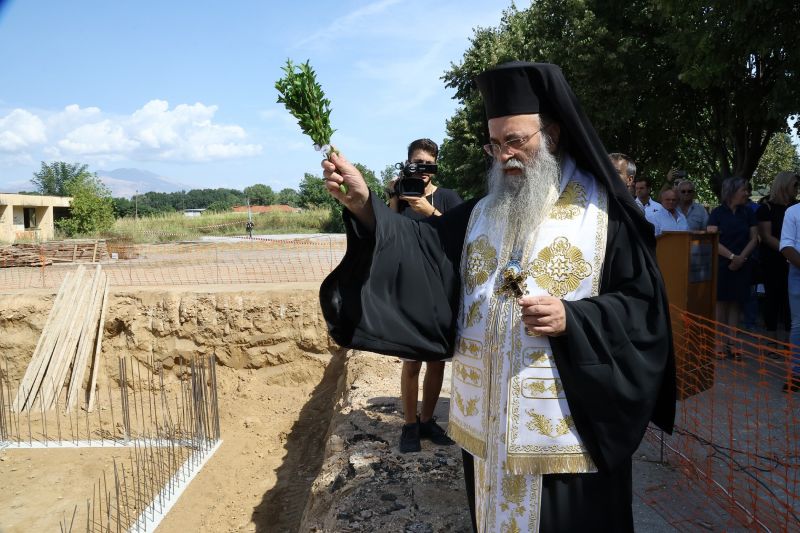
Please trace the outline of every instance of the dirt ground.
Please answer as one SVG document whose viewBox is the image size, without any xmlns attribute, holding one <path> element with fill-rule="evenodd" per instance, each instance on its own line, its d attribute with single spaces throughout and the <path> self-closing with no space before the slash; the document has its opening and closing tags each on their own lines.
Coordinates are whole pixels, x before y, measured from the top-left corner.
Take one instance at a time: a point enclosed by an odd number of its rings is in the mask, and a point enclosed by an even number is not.
<svg viewBox="0 0 800 533">
<path fill-rule="evenodd" d="M 317 303 L 316 286 L 297 284 L 290 286 L 195 287 L 191 291 L 160 288 L 114 292 L 105 328 L 99 398 L 104 398 L 103 388 L 117 383 L 116 355 L 130 355 L 145 361 L 152 357 L 174 374 L 179 370 L 174 361 L 189 354 L 216 355 L 220 366 L 217 370 L 222 446 L 193 481 L 158 530 L 166 532 L 203 531 L 292 531 L 299 525 L 311 483 L 319 469 L 337 392 L 342 386 L 344 357 L 328 340 Z M 65 514 L 92 496 L 92 485 L 112 461 L 107 450 L 7 450 L 0 453 L 0 477 L 10 490 L 0 490 L 0 532 L 55 530 Z M 12 382 L 21 379 L 54 299 L 51 291 L 16 291 L 0 295 L 0 348 Z M 51 527 L 38 528 L 46 520 Z"/>
</svg>

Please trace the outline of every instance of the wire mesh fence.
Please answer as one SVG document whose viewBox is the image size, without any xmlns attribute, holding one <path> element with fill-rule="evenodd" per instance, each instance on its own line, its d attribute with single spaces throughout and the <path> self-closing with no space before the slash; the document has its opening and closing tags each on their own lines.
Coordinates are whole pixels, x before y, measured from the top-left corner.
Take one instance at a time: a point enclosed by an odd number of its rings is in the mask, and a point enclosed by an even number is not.
<svg viewBox="0 0 800 533">
<path fill-rule="evenodd" d="M 101 261 L 112 286 L 137 286 L 262 283 L 320 281 L 340 262 L 345 250 L 345 235 L 328 234 L 305 237 L 235 238 L 219 238 L 215 240 L 159 244 L 108 244 L 108 259 Z M 77 262 L 49 262 L 43 249 L 40 254 L 42 261 L 32 265 L 29 258 L 16 264 L 13 257 L 6 257 L 0 272 L 0 289 L 55 288 L 59 286 L 68 272 L 77 268 Z"/>
<path fill-rule="evenodd" d="M 647 495 L 646 500 L 675 527 L 682 531 L 721 530 L 800 531 L 800 398 L 800 393 L 793 391 L 793 368 L 800 364 L 800 350 L 789 345 L 743 330 L 733 329 L 703 317 L 673 307 L 671 311 L 675 337 L 679 399 L 674 433 L 670 436 L 655 430 L 648 430 L 643 449 L 651 455 L 661 455 L 678 473 L 674 481 Z"/>
</svg>

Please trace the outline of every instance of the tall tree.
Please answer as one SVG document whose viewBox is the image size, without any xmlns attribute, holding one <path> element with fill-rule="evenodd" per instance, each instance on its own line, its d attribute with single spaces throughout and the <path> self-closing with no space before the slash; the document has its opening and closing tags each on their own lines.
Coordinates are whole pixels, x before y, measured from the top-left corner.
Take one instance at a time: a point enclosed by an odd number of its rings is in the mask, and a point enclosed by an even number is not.
<svg viewBox="0 0 800 533">
<path fill-rule="evenodd" d="M 297 191 L 291 188 L 283 188 L 276 196 L 276 203 L 282 205 L 288 205 L 294 207 L 299 207 L 299 195 Z"/>
<path fill-rule="evenodd" d="M 49 163 L 42 161 L 40 170 L 36 172 L 31 180 L 36 187 L 37 192 L 44 195 L 63 196 L 68 196 L 66 185 L 70 180 L 79 176 L 89 176 L 88 165 L 79 163 L 74 163 L 70 164 L 62 161 L 56 161 Z"/>
<path fill-rule="evenodd" d="M 445 186 L 455 187 L 467 196 L 481 193 L 486 160 L 478 146 L 487 141 L 480 98 L 471 83 L 475 76 L 487 67 L 513 59 L 559 63 L 608 150 L 632 154 L 643 174 L 660 184 L 668 169 L 677 166 L 710 180 L 716 189 L 721 179 L 735 173 L 750 178 L 771 134 L 786 129 L 786 119 L 800 110 L 800 87 L 796 82 L 800 49 L 787 47 L 792 41 L 799 3 L 758 0 L 750 2 L 688 2 L 653 0 L 536 0 L 530 8 L 521 10 L 513 6 L 505 11 L 498 28 L 478 28 L 460 64 L 454 64 L 443 76 L 447 86 L 454 89 L 461 106 L 447 123 L 448 136 L 440 154 L 440 178 Z M 753 30 L 746 28 L 750 17 L 756 22 Z M 705 20 L 700 5 L 709 5 Z"/>
<path fill-rule="evenodd" d="M 388 201 L 388 199 L 383 186 L 376 176 L 375 172 L 360 163 L 355 163 L 354 165 L 361 173 L 365 179 L 365 181 L 370 190 L 379 197 L 383 202 Z"/>
<path fill-rule="evenodd" d="M 689 88 L 694 98 L 679 102 L 686 111 L 704 119 L 689 124 L 688 135 L 697 145 L 708 165 L 718 179 L 736 175 L 750 179 L 756 170 L 760 159 L 774 134 L 787 132 L 787 118 L 800 112 L 800 85 L 797 78 L 800 73 L 800 48 L 796 45 L 800 15 L 800 3 L 768 0 L 751 0 L 747 2 L 684 0 L 663 0 L 656 2 L 659 19 L 669 28 L 673 38 L 666 42 L 674 56 L 680 82 Z M 794 126 L 800 133 L 800 123 L 795 115 Z"/>
<path fill-rule="evenodd" d="M 251 205 L 261 205 L 263 206 L 275 204 L 275 194 L 271 187 L 263 184 L 255 184 L 244 189 L 243 193 L 249 200 Z"/>
<path fill-rule="evenodd" d="M 784 171 L 789 171 L 800 172 L 800 157 L 795 146 L 791 142 L 790 134 L 784 133 L 776 133 L 771 139 L 765 151 L 753 176 L 753 186 L 760 189 L 769 188 L 777 173 Z"/>
<path fill-rule="evenodd" d="M 325 187 L 323 178 L 314 175 L 309 173 L 305 173 L 303 178 L 300 183 L 299 188 L 299 205 L 306 208 L 317 207 L 334 206 L 337 202 L 328 192 Z"/>
</svg>

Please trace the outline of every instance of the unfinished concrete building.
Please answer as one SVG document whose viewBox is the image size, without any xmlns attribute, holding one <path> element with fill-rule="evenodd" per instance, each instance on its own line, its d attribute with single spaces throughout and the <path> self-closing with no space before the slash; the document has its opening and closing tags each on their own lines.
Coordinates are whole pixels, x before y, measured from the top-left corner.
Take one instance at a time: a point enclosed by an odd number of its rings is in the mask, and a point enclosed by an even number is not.
<svg viewBox="0 0 800 533">
<path fill-rule="evenodd" d="M 69 197 L 0 193 L 0 242 L 12 243 L 19 240 L 47 241 L 54 238 L 54 220 L 66 215 L 73 198 Z"/>
</svg>

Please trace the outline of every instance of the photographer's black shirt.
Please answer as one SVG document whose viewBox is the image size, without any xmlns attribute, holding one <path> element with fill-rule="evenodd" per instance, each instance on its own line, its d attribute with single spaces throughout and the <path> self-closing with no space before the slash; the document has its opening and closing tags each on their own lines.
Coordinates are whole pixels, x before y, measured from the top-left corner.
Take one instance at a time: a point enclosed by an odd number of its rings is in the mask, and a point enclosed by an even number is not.
<svg viewBox="0 0 800 533">
<path fill-rule="evenodd" d="M 433 194 L 426 197 L 429 203 L 442 214 L 463 202 L 463 200 L 456 191 L 449 189 L 438 187 Z M 403 215 L 414 220 L 421 220 L 428 217 L 413 210 L 407 202 L 403 200 L 399 200 L 398 205 L 398 212 Z"/>
</svg>

